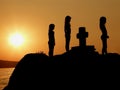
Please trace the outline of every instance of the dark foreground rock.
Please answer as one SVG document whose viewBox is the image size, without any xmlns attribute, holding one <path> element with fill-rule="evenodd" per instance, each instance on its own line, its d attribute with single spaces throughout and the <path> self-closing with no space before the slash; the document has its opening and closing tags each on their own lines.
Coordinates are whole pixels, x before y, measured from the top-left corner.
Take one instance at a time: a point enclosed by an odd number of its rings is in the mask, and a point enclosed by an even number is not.
<svg viewBox="0 0 120 90">
<path fill-rule="evenodd" d="M 49 57 L 43 53 L 35 53 L 25 55 L 18 63 L 15 68 L 9 80 L 8 85 L 2 90 L 33 90 L 50 89 L 65 89 L 72 88 L 73 86 L 74 90 L 78 86 L 80 88 L 79 86 L 82 81 L 83 84 L 83 82 L 91 78 L 91 73 L 93 72 L 89 71 L 88 73 L 88 70 L 92 70 L 96 68 L 95 66 L 105 65 L 120 65 L 120 56 L 117 54 L 111 53 L 107 55 L 91 54 L 84 55 L 80 54 L 76 54 L 70 51 L 70 52 L 65 53 L 60 55 L 56 55 L 52 57 Z M 93 68 L 90 67 L 94 66 Z M 95 72 L 98 71 L 97 69 Z M 74 86 L 75 84 L 76 86 Z M 82 80 L 83 79 L 85 80 Z"/>
</svg>

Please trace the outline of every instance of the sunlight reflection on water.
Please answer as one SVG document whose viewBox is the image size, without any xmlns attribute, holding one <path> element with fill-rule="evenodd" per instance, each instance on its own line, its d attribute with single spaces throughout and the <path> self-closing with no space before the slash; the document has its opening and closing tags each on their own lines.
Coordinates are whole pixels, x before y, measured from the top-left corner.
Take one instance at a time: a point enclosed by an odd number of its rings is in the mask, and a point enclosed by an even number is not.
<svg viewBox="0 0 120 90">
<path fill-rule="evenodd" d="M 11 75 L 14 69 L 15 68 L 0 68 L 0 90 L 2 90 L 7 84 L 9 80 L 9 78 Z"/>
</svg>

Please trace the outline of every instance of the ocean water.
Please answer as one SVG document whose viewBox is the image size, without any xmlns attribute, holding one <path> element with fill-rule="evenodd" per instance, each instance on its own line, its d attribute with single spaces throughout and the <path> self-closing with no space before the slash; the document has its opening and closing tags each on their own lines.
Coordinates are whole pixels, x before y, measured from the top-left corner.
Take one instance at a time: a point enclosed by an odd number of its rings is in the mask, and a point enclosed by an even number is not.
<svg viewBox="0 0 120 90">
<path fill-rule="evenodd" d="M 0 68 L 0 90 L 2 90 L 7 84 L 9 80 L 9 78 L 11 75 L 14 69 L 15 68 Z"/>
</svg>

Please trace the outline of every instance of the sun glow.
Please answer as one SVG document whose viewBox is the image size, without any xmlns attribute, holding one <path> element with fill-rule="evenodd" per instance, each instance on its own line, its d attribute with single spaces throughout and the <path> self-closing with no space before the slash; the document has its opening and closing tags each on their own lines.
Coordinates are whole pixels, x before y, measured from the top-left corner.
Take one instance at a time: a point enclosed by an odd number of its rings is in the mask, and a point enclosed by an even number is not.
<svg viewBox="0 0 120 90">
<path fill-rule="evenodd" d="M 15 47 L 19 47 L 24 43 L 24 39 L 22 35 L 19 33 L 15 33 L 11 35 L 10 35 L 9 39 L 9 43 L 13 46 Z"/>
</svg>

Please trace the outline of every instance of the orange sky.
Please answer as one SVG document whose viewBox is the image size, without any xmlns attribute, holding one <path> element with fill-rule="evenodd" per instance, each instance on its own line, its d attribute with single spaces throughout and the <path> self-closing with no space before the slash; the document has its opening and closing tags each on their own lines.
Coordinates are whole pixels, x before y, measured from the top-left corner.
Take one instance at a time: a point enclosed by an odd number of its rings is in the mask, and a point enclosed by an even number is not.
<svg viewBox="0 0 120 90">
<path fill-rule="evenodd" d="M 101 33 L 99 27 L 99 18 L 102 16 L 106 16 L 107 20 L 106 26 L 108 33 L 110 37 L 108 41 L 108 52 L 120 53 L 120 38 L 119 40 L 120 34 L 120 11 L 119 13 L 120 5 L 120 0 L 0 0 L 0 52 L 0 59 L 11 60 L 19 60 L 27 53 L 32 53 L 42 51 L 48 54 L 48 27 L 50 23 L 54 23 L 55 25 L 55 35 L 56 43 L 55 47 L 54 54 L 60 54 L 64 52 L 65 52 L 65 48 L 64 27 L 64 19 L 66 15 L 70 15 L 72 18 L 71 22 L 71 26 L 72 30 L 70 47 L 76 46 L 80 44 L 76 38 L 76 34 L 78 33 L 78 28 L 82 26 L 86 26 L 86 31 L 89 32 L 89 36 L 87 39 L 87 45 L 95 45 L 96 51 L 100 52 L 101 54 L 101 50 L 102 44 L 100 39 Z M 25 40 L 25 41 L 22 46 L 16 48 L 10 45 L 8 41 L 9 35 L 15 32 L 17 32 L 16 31 L 20 33 L 24 36 Z"/>
</svg>

